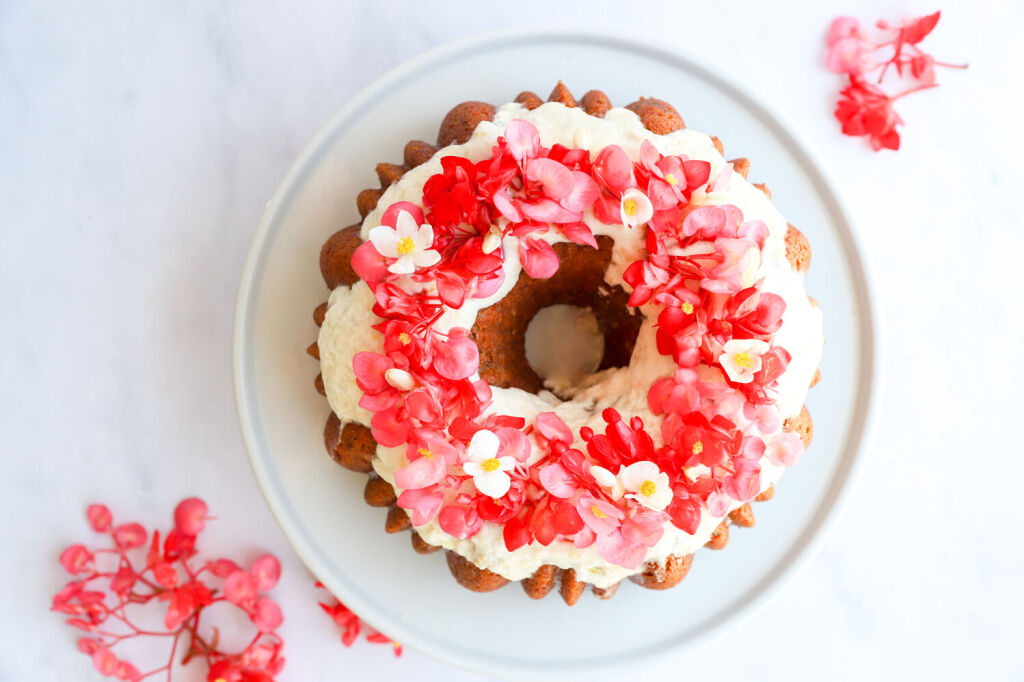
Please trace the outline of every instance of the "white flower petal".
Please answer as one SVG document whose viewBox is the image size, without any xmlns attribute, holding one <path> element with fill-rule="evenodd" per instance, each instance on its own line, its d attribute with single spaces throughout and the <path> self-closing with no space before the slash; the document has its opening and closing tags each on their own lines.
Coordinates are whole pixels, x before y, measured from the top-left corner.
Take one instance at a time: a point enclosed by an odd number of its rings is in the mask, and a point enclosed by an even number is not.
<svg viewBox="0 0 1024 682">
<path fill-rule="evenodd" d="M 497 458 L 500 464 L 498 471 L 509 471 L 513 469 L 516 465 L 516 461 L 514 457 L 508 456 L 504 456 Z"/>
<path fill-rule="evenodd" d="M 486 429 L 481 429 L 474 434 L 466 450 L 466 455 L 470 461 L 479 463 L 494 457 L 498 450 L 500 443 L 498 438 L 495 433 Z"/>
<path fill-rule="evenodd" d="M 479 476 L 485 473 L 481 465 L 476 462 L 471 461 L 463 463 L 462 468 L 466 474 L 474 477 Z"/>
<path fill-rule="evenodd" d="M 607 487 L 613 487 L 617 481 L 616 477 L 613 473 L 606 469 L 597 465 L 594 465 L 590 467 L 589 471 L 600 486 Z"/>
<path fill-rule="evenodd" d="M 406 211 L 400 211 L 396 221 L 396 230 L 398 237 L 403 239 L 414 237 L 419 227 L 411 214 Z"/>
<path fill-rule="evenodd" d="M 413 243 L 417 251 L 424 251 L 430 248 L 433 244 L 434 238 L 432 226 L 428 224 L 420 226 L 413 237 Z"/>
<path fill-rule="evenodd" d="M 408 391 L 415 387 L 416 383 L 414 377 L 408 372 L 404 370 L 396 368 L 390 368 L 384 372 L 385 379 L 389 385 L 399 390 Z"/>
<path fill-rule="evenodd" d="M 382 225 L 370 229 L 369 239 L 379 253 L 383 256 L 389 258 L 394 258 L 398 257 L 398 247 L 400 239 L 396 232 L 392 228 Z"/>
<path fill-rule="evenodd" d="M 401 255 L 395 262 L 388 267 L 389 271 L 395 274 L 406 275 L 414 273 L 416 268 L 414 260 L 410 255 Z"/>
<path fill-rule="evenodd" d="M 626 490 L 633 492 L 638 491 L 645 481 L 656 479 L 661 472 L 655 463 L 648 461 L 641 461 L 632 464 L 620 471 L 619 478 Z"/>
<path fill-rule="evenodd" d="M 492 471 L 474 475 L 474 483 L 478 491 L 485 495 L 495 498 L 501 497 L 507 493 L 510 487 L 511 481 L 509 475 L 502 471 Z"/>
<path fill-rule="evenodd" d="M 417 268 L 425 267 L 429 267 L 438 263 L 441 259 L 439 252 L 435 250 L 414 252 L 412 255 L 414 262 Z"/>
<path fill-rule="evenodd" d="M 501 244 L 502 234 L 492 228 L 484 238 L 482 246 L 482 250 L 485 254 L 489 254 L 496 250 Z"/>
</svg>

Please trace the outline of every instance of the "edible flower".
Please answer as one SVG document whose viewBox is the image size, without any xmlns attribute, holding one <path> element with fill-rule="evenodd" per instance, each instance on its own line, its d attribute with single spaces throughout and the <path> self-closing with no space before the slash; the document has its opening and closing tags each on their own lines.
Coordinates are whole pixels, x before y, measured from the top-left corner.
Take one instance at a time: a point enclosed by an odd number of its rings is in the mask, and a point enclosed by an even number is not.
<svg viewBox="0 0 1024 682">
<path fill-rule="evenodd" d="M 441 257 L 438 251 L 432 249 L 433 241 L 433 229 L 429 224 L 419 225 L 410 213 L 403 211 L 398 214 L 395 229 L 385 225 L 374 227 L 369 234 L 369 239 L 379 254 L 387 259 L 396 259 L 386 268 L 392 273 L 402 275 L 412 274 L 418 269 L 432 266 L 438 263 Z"/>
<path fill-rule="evenodd" d="M 724 344 L 722 353 L 719 357 L 719 362 L 731 381 L 738 383 L 750 383 L 757 372 L 761 370 L 762 364 L 761 356 L 769 350 L 769 344 L 763 341 L 751 339 L 732 339 Z"/>
<path fill-rule="evenodd" d="M 507 493 L 511 485 L 511 479 L 507 472 L 514 468 L 515 458 L 511 456 L 497 456 L 500 445 L 499 437 L 492 431 L 482 428 L 474 434 L 466 450 L 467 461 L 463 463 L 463 470 L 473 478 L 473 482 L 479 492 L 493 498 L 500 498 Z"/>
</svg>

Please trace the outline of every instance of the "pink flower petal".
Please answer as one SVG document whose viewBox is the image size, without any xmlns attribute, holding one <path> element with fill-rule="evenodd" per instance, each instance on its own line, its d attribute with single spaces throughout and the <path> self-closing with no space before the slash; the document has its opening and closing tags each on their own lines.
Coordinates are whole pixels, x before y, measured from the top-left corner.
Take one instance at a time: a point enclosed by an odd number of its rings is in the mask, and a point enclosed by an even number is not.
<svg viewBox="0 0 1024 682">
<path fill-rule="evenodd" d="M 573 439 L 572 432 L 566 423 L 553 412 L 544 412 L 539 414 L 535 422 L 535 426 L 538 432 L 545 438 L 550 441 L 563 443 L 567 445 L 572 443 Z"/>
<path fill-rule="evenodd" d="M 280 608 L 276 602 L 268 597 L 263 597 L 256 601 L 251 617 L 252 621 L 261 632 L 271 632 L 277 629 L 283 622 L 283 615 Z"/>
<path fill-rule="evenodd" d="M 253 579 L 256 589 L 262 592 L 268 591 L 274 588 L 278 582 L 281 574 L 281 568 L 280 563 L 276 557 L 269 554 L 265 554 L 254 561 L 250 568 L 249 572 Z"/>
<path fill-rule="evenodd" d="M 495 431 L 499 444 L 498 452 L 496 456 L 511 456 L 518 462 L 523 463 L 528 460 L 531 452 L 531 448 L 530 443 L 526 436 L 520 429 L 507 427 L 502 427 Z"/>
<path fill-rule="evenodd" d="M 523 268 L 529 276 L 538 279 L 547 279 L 554 275 L 560 265 L 556 254 L 548 242 L 539 239 L 529 238 L 519 239 L 519 254 Z"/>
<path fill-rule="evenodd" d="M 397 505 L 411 512 L 410 517 L 412 524 L 417 526 L 425 524 L 432 520 L 437 514 L 444 500 L 444 495 L 436 489 L 406 489 L 398 496 Z"/>
<path fill-rule="evenodd" d="M 545 195 L 551 199 L 557 201 L 569 196 L 573 192 L 574 184 L 573 173 L 567 168 L 556 161 L 546 158 L 537 158 L 529 161 L 525 167 L 525 174 L 527 179 L 540 184 Z"/>
<path fill-rule="evenodd" d="M 139 523 L 130 523 L 119 526 L 114 532 L 114 539 L 116 544 L 123 549 L 131 549 L 143 546 L 146 542 L 147 534 L 144 528 Z"/>
<path fill-rule="evenodd" d="M 224 584 L 224 596 L 231 602 L 237 605 L 243 606 L 252 602 L 257 597 L 257 591 L 255 582 L 250 574 L 240 569 L 226 577 Z"/>
<path fill-rule="evenodd" d="M 553 496 L 559 498 L 569 498 L 577 491 L 577 486 L 574 478 L 565 469 L 560 463 L 556 462 L 541 468 L 538 477 L 544 489 Z"/>
<path fill-rule="evenodd" d="M 624 151 L 616 145 L 609 145 L 601 150 L 592 164 L 592 171 L 597 182 L 607 188 L 615 195 L 619 195 L 627 189 L 636 186 L 632 163 Z M 618 202 L 616 196 L 615 205 L 615 214 L 618 214 Z"/>
<path fill-rule="evenodd" d="M 386 209 L 381 218 L 381 224 L 396 229 L 399 215 L 403 212 L 408 213 L 416 226 L 421 225 L 425 223 L 424 217 L 422 211 L 419 206 L 407 201 L 399 201 L 392 204 Z"/>
<path fill-rule="evenodd" d="M 454 505 L 443 508 L 438 517 L 441 528 L 447 533 L 459 539 L 466 539 L 476 534 L 482 525 L 482 520 L 469 510 Z"/>
<path fill-rule="evenodd" d="M 93 504 L 88 507 L 87 512 L 87 518 L 92 529 L 97 532 L 105 532 L 110 529 L 112 522 L 112 515 L 109 509 L 105 505 L 97 504 Z"/>
<path fill-rule="evenodd" d="M 538 130 L 530 123 L 521 119 L 513 119 L 506 127 L 503 135 L 511 154 L 520 162 L 534 157 L 539 153 L 540 141 Z"/>
<path fill-rule="evenodd" d="M 398 487 L 405 489 L 419 489 L 428 487 L 441 481 L 447 472 L 447 464 L 444 457 L 431 452 L 429 456 L 425 455 L 419 457 L 395 472 L 395 482 Z"/>
<path fill-rule="evenodd" d="M 475 374 L 479 366 L 479 351 L 474 341 L 468 337 L 463 329 L 461 335 L 457 335 L 458 329 L 451 329 L 449 333 L 449 340 L 437 345 L 437 351 L 433 363 L 434 368 L 442 377 L 452 380 L 458 380 L 467 378 Z"/>
<path fill-rule="evenodd" d="M 208 511 L 208 506 L 203 500 L 194 497 L 185 499 L 176 506 L 174 514 L 175 528 L 187 535 L 196 536 L 203 530 Z"/>
<path fill-rule="evenodd" d="M 68 573 L 72 575 L 85 572 L 91 565 L 93 561 L 93 555 L 83 544 L 77 544 L 69 547 L 63 551 L 60 557 L 60 562 L 62 566 Z"/>
</svg>

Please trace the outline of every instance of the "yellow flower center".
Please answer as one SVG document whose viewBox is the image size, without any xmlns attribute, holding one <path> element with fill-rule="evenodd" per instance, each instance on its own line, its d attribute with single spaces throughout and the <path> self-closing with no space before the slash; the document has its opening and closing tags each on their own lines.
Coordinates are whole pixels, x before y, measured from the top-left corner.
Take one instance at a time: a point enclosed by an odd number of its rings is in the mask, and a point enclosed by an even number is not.
<svg viewBox="0 0 1024 682">
<path fill-rule="evenodd" d="M 420 447 L 422 448 L 418 448 L 418 452 L 420 456 L 428 459 L 429 460 L 433 460 L 433 453 L 428 449 Z"/>
<path fill-rule="evenodd" d="M 413 239 L 410 237 L 405 237 L 400 240 L 397 249 L 399 255 L 405 255 L 413 253 L 415 249 L 415 245 Z"/>
<path fill-rule="evenodd" d="M 676 185 L 678 181 L 676 177 L 673 174 L 669 173 L 664 175 L 664 179 L 668 184 L 672 185 Z"/>
<path fill-rule="evenodd" d="M 596 504 L 591 506 L 590 511 L 592 515 L 596 518 L 602 519 L 608 517 Z"/>
<path fill-rule="evenodd" d="M 636 214 L 637 206 L 636 200 L 632 199 L 626 199 L 623 203 L 623 209 L 626 214 L 631 217 Z"/>
<path fill-rule="evenodd" d="M 399 340 L 403 345 L 407 345 L 411 342 L 411 338 L 409 334 L 405 332 L 401 332 L 399 335 Z"/>
<path fill-rule="evenodd" d="M 497 471 L 501 466 L 500 461 L 496 458 L 493 457 L 486 460 L 481 463 L 481 467 L 484 471 L 489 472 Z"/>
<path fill-rule="evenodd" d="M 647 497 L 652 496 L 656 492 L 657 488 L 656 483 L 650 480 L 645 480 L 641 485 L 639 489 L 640 493 Z"/>
<path fill-rule="evenodd" d="M 703 445 L 701 440 L 697 440 L 692 447 L 692 455 L 700 455 L 703 451 Z"/>
<path fill-rule="evenodd" d="M 693 305 L 688 302 L 684 302 L 681 307 L 684 313 L 688 315 L 692 313 L 694 309 Z"/>
<path fill-rule="evenodd" d="M 754 367 L 754 360 L 747 352 L 741 352 L 733 355 L 733 361 L 739 366 L 748 369 Z"/>
</svg>

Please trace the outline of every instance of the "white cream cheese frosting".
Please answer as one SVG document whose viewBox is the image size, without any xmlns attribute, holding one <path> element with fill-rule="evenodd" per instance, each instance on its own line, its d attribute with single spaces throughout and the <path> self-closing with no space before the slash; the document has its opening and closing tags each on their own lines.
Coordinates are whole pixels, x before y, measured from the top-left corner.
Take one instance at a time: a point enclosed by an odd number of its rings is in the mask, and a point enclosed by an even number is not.
<svg viewBox="0 0 1024 682">
<path fill-rule="evenodd" d="M 664 155 L 681 155 L 710 162 L 712 179 L 727 166 L 708 135 L 687 129 L 660 136 L 648 131 L 633 112 L 614 107 L 601 118 L 590 117 L 581 109 L 550 102 L 531 111 L 514 102 L 499 108 L 493 120 L 480 123 L 467 143 L 443 148 L 427 162 L 411 170 L 383 193 L 377 208 L 364 219 L 361 236 L 365 240 L 370 229 L 378 225 L 384 208 L 399 200 L 422 205 L 422 188 L 428 177 L 441 172 L 440 157 L 454 155 L 477 161 L 487 158 L 506 125 L 515 118 L 534 124 L 544 146 L 586 147 L 595 153 L 609 144 L 619 145 L 634 162 L 639 159 L 640 144 L 647 139 Z M 781 295 L 787 306 L 773 343 L 788 350 L 793 358 L 778 382 L 777 408 L 781 418 L 778 432 L 761 434 L 766 441 L 782 430 L 781 421 L 799 414 L 823 350 L 822 315 L 805 294 L 802 274 L 795 271 L 785 256 L 786 221 L 762 192 L 735 173 L 726 189 L 708 193 L 694 191 L 692 203 L 733 204 L 742 210 L 745 221 L 762 220 L 769 230 L 758 270 L 747 273 L 745 286 L 762 279 L 760 290 Z M 640 309 L 645 316 L 629 366 L 595 373 L 564 402 L 546 390 L 535 396 L 519 389 L 492 387 L 493 399 L 487 413 L 521 416 L 530 424 L 540 412 L 553 411 L 577 434 L 583 425 L 603 432 L 602 410 L 612 407 L 625 417 L 640 416 L 659 446 L 661 418 L 650 413 L 646 392 L 655 381 L 676 371 L 675 361 L 657 352 L 654 326 L 660 306 L 650 302 Z M 380 320 L 371 311 L 374 301 L 368 286 L 362 282 L 333 290 L 318 342 L 325 388 L 330 406 L 342 421 L 369 425 L 371 414 L 357 405 L 362 394 L 355 382 L 351 360 L 360 351 L 382 352 L 382 336 L 370 327 Z M 578 579 L 604 588 L 644 569 L 625 569 L 602 558 L 594 546 L 581 549 L 565 542 L 526 545 L 510 552 L 505 547 L 500 524 L 487 523 L 470 539 L 458 539 L 442 531 L 436 519 L 415 529 L 425 541 L 457 552 L 479 566 L 515 581 L 529 577 L 543 564 L 575 569 Z M 595 235 L 608 234 L 614 241 L 612 261 L 604 277 L 608 284 L 630 289 L 621 276 L 628 265 L 645 257 L 644 230 L 600 223 L 589 209 L 583 218 Z M 490 298 L 467 300 L 460 310 L 447 309 L 436 328 L 442 331 L 454 327 L 471 328 L 479 311 L 503 298 L 518 280 L 521 270 L 515 236 L 503 239 L 505 282 Z M 698 529 L 692 536 L 666 521 L 662 539 L 647 551 L 644 563 L 662 563 L 670 555 L 689 555 L 704 545 L 722 520 L 704 509 Z M 394 473 L 407 463 L 404 447 L 378 447 L 373 463 L 376 472 L 394 486 Z M 761 461 L 761 491 L 773 485 L 785 470 L 764 456 Z M 551 243 L 565 240 L 551 230 L 541 237 Z M 544 455 L 535 447 L 529 465 Z M 737 425 L 747 433 L 754 427 L 741 420 Z M 573 447 L 586 448 L 578 438 Z"/>
</svg>

